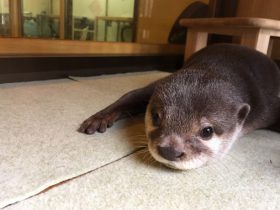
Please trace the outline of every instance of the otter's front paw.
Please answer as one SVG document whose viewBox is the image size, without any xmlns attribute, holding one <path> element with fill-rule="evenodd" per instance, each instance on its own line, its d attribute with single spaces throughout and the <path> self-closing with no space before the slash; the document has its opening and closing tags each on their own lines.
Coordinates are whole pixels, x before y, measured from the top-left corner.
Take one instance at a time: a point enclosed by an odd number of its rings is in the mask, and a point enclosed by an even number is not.
<svg viewBox="0 0 280 210">
<path fill-rule="evenodd" d="M 106 114 L 102 113 L 98 113 L 94 115 L 93 115 L 83 122 L 78 130 L 80 132 L 87 134 L 93 134 L 97 131 L 101 133 L 103 133 L 105 132 L 107 128 L 111 127 L 116 120 L 119 116 L 119 113 L 115 113 L 108 113 Z"/>
</svg>

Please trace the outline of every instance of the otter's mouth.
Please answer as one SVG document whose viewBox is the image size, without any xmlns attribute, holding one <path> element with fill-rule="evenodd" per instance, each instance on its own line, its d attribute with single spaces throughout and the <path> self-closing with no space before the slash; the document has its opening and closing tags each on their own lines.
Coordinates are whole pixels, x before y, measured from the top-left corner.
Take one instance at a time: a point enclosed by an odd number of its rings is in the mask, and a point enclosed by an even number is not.
<svg viewBox="0 0 280 210">
<path fill-rule="evenodd" d="M 163 163 L 166 167 L 177 170 L 183 170 L 181 169 L 180 169 L 169 163 Z"/>
</svg>

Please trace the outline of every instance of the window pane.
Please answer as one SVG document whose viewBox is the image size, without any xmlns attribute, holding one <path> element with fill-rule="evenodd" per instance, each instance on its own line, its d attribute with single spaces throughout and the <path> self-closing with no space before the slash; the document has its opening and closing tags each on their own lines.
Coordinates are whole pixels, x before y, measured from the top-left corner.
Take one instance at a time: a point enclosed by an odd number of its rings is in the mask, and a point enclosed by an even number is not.
<svg viewBox="0 0 280 210">
<path fill-rule="evenodd" d="M 73 18 L 72 39 L 84 40 L 105 41 L 130 42 L 133 40 L 134 16 L 134 0 L 73 0 Z"/>
<path fill-rule="evenodd" d="M 194 0 L 119 0 L 22 0 L 22 33 L 24 37 L 51 38 L 57 38 L 75 40 L 83 40 L 107 42 L 133 42 L 149 44 L 165 44 L 169 43 L 176 44 L 184 44 L 186 36 L 186 29 L 179 25 L 179 20 L 182 18 L 207 17 L 208 13 L 208 4 L 209 0 L 202 0 L 198 1 Z M 9 19 L 9 0 L 0 0 L 0 4 L 1 14 L 0 18 L 1 22 L 0 35 L 6 34 L 10 34 Z"/>
<path fill-rule="evenodd" d="M 0 36 L 10 36 L 10 30 L 11 32 L 10 23 L 9 6 L 9 0 L 0 0 Z"/>
<path fill-rule="evenodd" d="M 60 1 L 56 0 L 23 0 L 22 5 L 23 13 L 22 11 L 23 20 L 22 18 L 23 26 L 23 36 L 26 37 L 50 38 L 59 38 L 59 27 L 60 15 L 59 13 Z"/>
</svg>

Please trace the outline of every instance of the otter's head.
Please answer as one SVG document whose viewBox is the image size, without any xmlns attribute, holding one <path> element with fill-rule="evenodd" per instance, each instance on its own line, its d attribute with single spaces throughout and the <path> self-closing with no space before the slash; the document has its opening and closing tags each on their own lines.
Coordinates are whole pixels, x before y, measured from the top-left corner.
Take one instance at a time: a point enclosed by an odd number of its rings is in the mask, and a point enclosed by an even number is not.
<svg viewBox="0 0 280 210">
<path fill-rule="evenodd" d="M 148 140 L 148 148 L 152 156 L 158 161 L 170 167 L 183 170 L 197 168 L 202 166 L 213 160 L 226 154 L 233 143 L 241 133 L 244 122 L 250 110 L 249 105 L 239 102 L 239 99 L 226 84 L 219 82 L 213 85 L 212 83 L 207 84 L 198 82 L 184 81 L 172 81 L 172 77 L 161 83 L 156 87 L 148 105 L 145 118 L 146 133 Z"/>
</svg>

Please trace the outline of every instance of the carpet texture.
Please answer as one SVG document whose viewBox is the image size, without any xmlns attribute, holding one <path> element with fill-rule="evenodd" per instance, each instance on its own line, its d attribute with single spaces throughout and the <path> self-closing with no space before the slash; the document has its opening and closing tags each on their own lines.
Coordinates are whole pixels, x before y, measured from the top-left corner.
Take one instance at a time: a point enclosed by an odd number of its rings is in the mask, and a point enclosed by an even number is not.
<svg viewBox="0 0 280 210">
<path fill-rule="evenodd" d="M 131 89 L 141 87 L 168 74 L 157 72 L 151 72 L 84 78 L 72 77 L 72 80 L 56 80 L 41 82 L 32 82 L 0 85 L 0 208 L 7 206 L 4 210 L 71 209 L 195 209 L 252 209 L 269 210 L 280 209 L 280 134 L 264 130 L 256 131 L 238 140 L 229 155 L 223 160 L 200 169 L 183 172 L 169 169 L 157 163 L 152 164 L 143 160 L 150 160 L 149 156 L 141 151 L 136 151 L 136 141 L 145 140 L 143 118 L 139 117 L 120 121 L 104 134 L 97 134 L 89 136 L 75 132 L 81 122 L 92 114 L 113 102 L 123 94 Z"/>
<path fill-rule="evenodd" d="M 134 154 L 113 163 L 88 174 L 62 184 L 46 192 L 4 209 L 9 210 L 27 209 L 31 210 L 44 209 L 50 210 L 73 209 L 81 209 L 85 210 L 98 209 L 106 210 L 125 209 L 160 209 L 164 210 L 177 209 L 200 209 L 215 210 L 219 209 L 228 210 L 274 210 L 279 209 L 280 195 L 280 143 L 279 134 L 267 131 L 257 131 L 244 137 L 237 142 L 231 152 L 223 161 L 195 170 L 184 172 L 175 171 L 156 164 L 152 165 L 143 163 L 141 155 Z"/>
<path fill-rule="evenodd" d="M 86 136 L 75 131 L 83 120 L 111 103 L 131 89 L 141 87 L 163 76 L 167 73 L 147 73 L 97 77 L 93 78 L 90 84 L 68 80 L 56 80 L 52 81 L 9 84 L 0 85 L 0 172 L 0 208 L 10 204 L 27 198 L 38 193 L 51 186 L 100 167 L 127 155 L 135 150 L 134 146 L 127 143 L 126 138 L 136 138 L 137 134 L 143 130 L 143 120 L 134 119 L 127 126 L 125 121 L 120 122 L 106 133 L 102 135 Z"/>
</svg>

